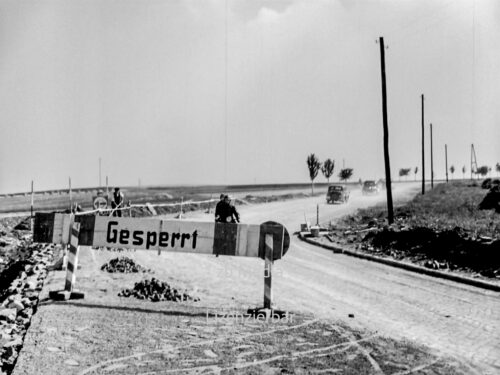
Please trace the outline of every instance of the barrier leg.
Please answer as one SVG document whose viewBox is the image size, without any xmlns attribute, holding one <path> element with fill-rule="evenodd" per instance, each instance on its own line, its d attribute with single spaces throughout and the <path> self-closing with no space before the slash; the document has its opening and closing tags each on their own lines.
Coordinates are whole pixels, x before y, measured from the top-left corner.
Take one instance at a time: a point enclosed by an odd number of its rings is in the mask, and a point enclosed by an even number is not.
<svg viewBox="0 0 500 375">
<path fill-rule="evenodd" d="M 273 236 L 270 234 L 266 234 L 265 239 L 266 250 L 265 255 L 264 285 L 264 309 L 272 309 L 272 276 L 273 254 Z"/>
<path fill-rule="evenodd" d="M 65 283 L 65 287 L 63 291 L 51 291 L 49 294 L 50 298 L 59 300 L 78 299 L 84 298 L 84 294 L 80 292 L 74 290 L 74 286 L 76 281 L 76 273 L 78 266 L 79 244 L 79 237 L 80 223 L 73 223 L 71 230 L 71 233 L 69 249 L 67 256 L 67 270 Z"/>
<path fill-rule="evenodd" d="M 273 254 L 274 251 L 273 246 L 273 234 L 265 234 L 265 258 L 264 281 L 264 307 L 262 308 L 248 309 L 247 313 L 259 319 L 265 318 L 266 321 L 287 318 L 288 316 L 287 312 L 273 309 L 272 296 L 272 276 Z"/>
</svg>

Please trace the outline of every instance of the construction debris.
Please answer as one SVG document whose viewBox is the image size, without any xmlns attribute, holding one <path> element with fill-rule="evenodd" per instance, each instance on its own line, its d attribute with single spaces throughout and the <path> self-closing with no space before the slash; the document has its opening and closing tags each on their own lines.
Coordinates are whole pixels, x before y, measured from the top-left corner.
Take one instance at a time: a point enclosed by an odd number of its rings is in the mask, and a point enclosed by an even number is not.
<svg viewBox="0 0 500 375">
<path fill-rule="evenodd" d="M 133 260 L 127 257 L 119 257 L 111 260 L 107 263 L 102 266 L 100 270 L 106 271 L 112 273 L 129 273 L 148 272 L 152 272 L 152 270 L 146 268 L 138 264 Z"/>
<path fill-rule="evenodd" d="M 154 278 L 149 280 L 145 280 L 135 283 L 134 289 L 123 289 L 117 296 L 124 297 L 128 297 L 132 296 L 141 299 L 148 300 L 153 302 L 164 301 L 175 301 L 173 302 L 191 301 L 198 302 L 199 298 L 191 296 L 184 292 L 183 293 L 172 287 L 167 283 Z"/>
</svg>

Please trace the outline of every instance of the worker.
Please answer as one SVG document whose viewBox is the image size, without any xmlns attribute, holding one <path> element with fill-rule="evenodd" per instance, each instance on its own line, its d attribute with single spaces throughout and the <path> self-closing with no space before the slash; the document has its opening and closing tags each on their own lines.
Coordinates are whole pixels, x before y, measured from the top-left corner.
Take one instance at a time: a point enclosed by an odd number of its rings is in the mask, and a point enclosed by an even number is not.
<svg viewBox="0 0 500 375">
<path fill-rule="evenodd" d="M 239 223 L 240 219 L 239 213 L 237 211 L 235 207 L 232 203 L 233 199 L 229 195 L 225 195 L 224 200 L 224 204 L 222 205 L 221 216 L 221 222 L 228 223 Z"/>
<path fill-rule="evenodd" d="M 124 205 L 124 196 L 119 187 L 115 187 L 113 195 L 112 206 L 113 212 L 112 210 L 112 215 L 115 216 L 120 217 L 122 216 L 121 211 Z"/>
<path fill-rule="evenodd" d="M 225 193 L 221 193 L 219 202 L 217 204 L 215 210 L 215 221 L 217 222 L 221 222 L 221 217 L 222 207 L 224 206 L 225 202 L 224 203 Z"/>
</svg>

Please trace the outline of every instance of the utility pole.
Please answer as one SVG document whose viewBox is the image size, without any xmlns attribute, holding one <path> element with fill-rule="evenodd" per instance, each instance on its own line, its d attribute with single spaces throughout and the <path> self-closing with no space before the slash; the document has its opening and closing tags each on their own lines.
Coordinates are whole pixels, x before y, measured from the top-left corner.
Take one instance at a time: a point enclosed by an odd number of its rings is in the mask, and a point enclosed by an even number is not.
<svg viewBox="0 0 500 375">
<path fill-rule="evenodd" d="M 473 144 L 471 144 L 470 161 L 470 170 L 471 176 L 470 178 L 472 181 L 473 177 Z"/>
<path fill-rule="evenodd" d="M 446 181 L 448 184 L 448 169 L 447 152 L 447 144 L 445 144 L 445 158 L 446 174 Z"/>
<path fill-rule="evenodd" d="M 424 96 L 422 93 L 421 98 L 421 119 L 422 125 L 421 123 L 422 137 L 422 141 L 421 139 L 422 147 L 422 195 L 426 194 L 425 193 L 425 144 L 424 140 L 425 140 L 424 136 L 425 131 L 424 122 Z"/>
<path fill-rule="evenodd" d="M 385 60 L 385 52 L 383 36 L 379 38 L 381 61 L 381 68 L 382 90 L 382 114 L 383 112 L 384 148 L 385 174 L 386 178 L 387 203 L 388 213 L 388 225 L 392 224 L 394 221 L 392 194 L 391 180 L 390 165 L 389 152 L 388 141 L 389 137 L 388 132 L 387 100 L 386 83 Z"/>
<path fill-rule="evenodd" d="M 430 123 L 430 135 L 431 161 L 431 189 L 433 189 L 434 182 L 433 163 L 433 130 L 432 123 Z"/>
<path fill-rule="evenodd" d="M 34 232 L 34 192 L 34 182 L 32 179 L 31 184 L 31 197 L 30 222 L 30 228 L 31 230 L 33 234 Z"/>
<path fill-rule="evenodd" d="M 69 197 L 70 205 L 70 209 L 71 211 L 73 206 L 72 201 L 72 190 L 71 181 L 71 177 L 69 177 Z"/>
<path fill-rule="evenodd" d="M 475 149 L 473 144 L 471 144 L 471 181 L 473 178 L 473 173 L 475 173 L 476 172 L 478 168 L 477 163 Z M 477 174 L 476 175 L 477 177 Z"/>
</svg>

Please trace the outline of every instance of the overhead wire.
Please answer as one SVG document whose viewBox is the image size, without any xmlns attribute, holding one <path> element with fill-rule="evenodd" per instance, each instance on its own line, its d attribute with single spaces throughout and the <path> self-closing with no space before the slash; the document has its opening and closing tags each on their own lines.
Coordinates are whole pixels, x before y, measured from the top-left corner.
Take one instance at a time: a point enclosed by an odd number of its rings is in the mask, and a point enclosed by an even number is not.
<svg viewBox="0 0 500 375">
<path fill-rule="evenodd" d="M 228 95 L 228 0 L 225 0 L 225 24 L 224 59 L 225 63 L 224 90 L 224 125 L 225 129 L 224 133 L 225 137 L 225 153 L 224 157 L 225 159 L 224 166 L 225 164 L 224 173 L 224 181 L 226 185 L 228 183 L 227 176 L 228 164 L 227 166 L 228 154 L 228 139 L 227 135 L 228 131 Z"/>
</svg>

